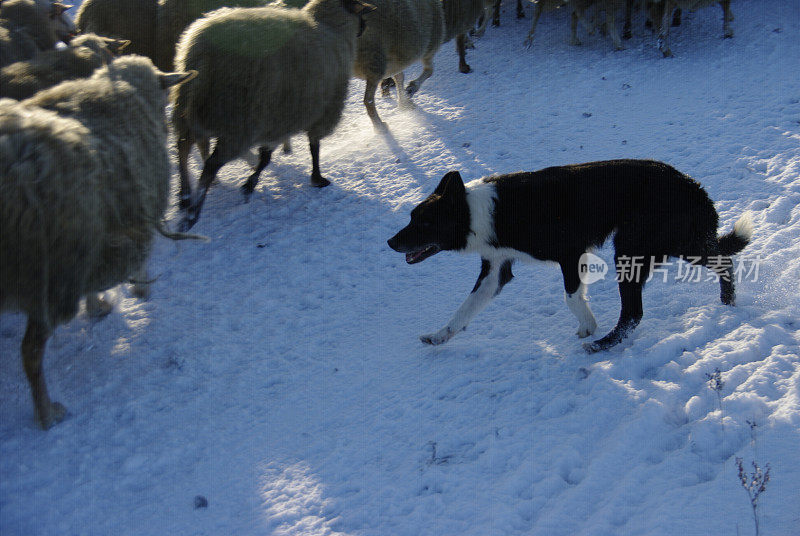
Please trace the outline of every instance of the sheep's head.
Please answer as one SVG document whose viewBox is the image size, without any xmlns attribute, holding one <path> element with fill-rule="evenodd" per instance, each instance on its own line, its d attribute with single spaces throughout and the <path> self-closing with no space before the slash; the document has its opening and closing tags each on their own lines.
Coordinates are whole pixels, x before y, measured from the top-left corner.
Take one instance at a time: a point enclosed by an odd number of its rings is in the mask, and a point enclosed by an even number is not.
<svg viewBox="0 0 800 536">
<path fill-rule="evenodd" d="M 343 7 L 349 12 L 359 16 L 359 29 L 357 37 L 361 36 L 366 26 L 366 22 L 363 16 L 375 10 L 376 6 L 367 3 L 360 0 L 342 0 Z"/>
</svg>

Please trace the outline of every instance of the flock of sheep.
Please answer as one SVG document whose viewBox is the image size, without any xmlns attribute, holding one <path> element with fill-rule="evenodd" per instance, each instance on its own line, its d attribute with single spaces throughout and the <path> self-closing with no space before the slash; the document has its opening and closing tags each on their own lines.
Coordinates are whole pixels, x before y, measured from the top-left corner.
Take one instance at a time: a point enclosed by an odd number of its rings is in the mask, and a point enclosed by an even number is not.
<svg viewBox="0 0 800 536">
<path fill-rule="evenodd" d="M 182 232 L 197 222 L 209 186 L 222 166 L 257 147 L 259 161 L 241 189 L 247 199 L 275 148 L 297 133 L 307 133 L 312 159 L 311 185 L 324 188 L 329 182 L 320 174 L 319 141 L 333 131 L 341 117 L 349 80 L 353 75 L 366 81 L 364 100 L 367 114 L 378 132 L 386 129 L 374 105 L 379 84 L 387 94 L 395 85 L 400 106 L 405 106 L 433 71 L 433 59 L 442 43 L 455 39 L 461 73 L 471 72 L 465 58 L 471 32 L 479 36 L 490 18 L 499 25 L 499 0 L 84 0 L 74 23 L 65 12 L 70 6 L 49 0 L 0 0 L 0 289 L 0 308 L 22 311 L 29 318 L 21 349 L 38 421 L 45 430 L 65 417 L 65 408 L 49 398 L 42 368 L 44 348 L 54 328 L 76 316 L 81 298 L 86 298 L 88 313 L 99 316 L 111 310 L 96 294 L 122 282 L 133 282 L 136 294 L 147 296 L 146 262 L 155 231 L 175 240 L 193 236 L 167 231 L 162 221 L 168 203 L 170 172 L 165 111 L 169 91 L 173 107 L 172 126 L 177 140 Z M 662 52 L 669 55 L 666 37 L 677 8 L 692 9 L 713 3 L 709 0 L 539 0 L 534 2 L 533 23 L 526 43 L 530 46 L 540 13 L 560 6 L 570 10 L 573 43 L 578 23 L 606 30 L 617 49 L 623 47 L 616 29 L 616 15 L 625 8 L 625 35 L 630 33 L 631 10 L 641 3 L 659 35 Z M 205 163 L 195 189 L 188 172 L 188 156 L 196 144 Z M 403 71 L 418 61 L 424 67 L 419 77 L 406 84 Z M 726 37 L 731 35 L 729 0 L 722 0 Z M 517 17 L 525 16 L 517 0 Z"/>
</svg>

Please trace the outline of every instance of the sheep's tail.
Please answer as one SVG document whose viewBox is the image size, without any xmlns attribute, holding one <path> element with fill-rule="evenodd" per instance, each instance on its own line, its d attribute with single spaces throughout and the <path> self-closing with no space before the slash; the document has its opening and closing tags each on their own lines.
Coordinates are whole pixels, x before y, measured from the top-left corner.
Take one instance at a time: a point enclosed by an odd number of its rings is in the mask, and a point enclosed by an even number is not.
<svg viewBox="0 0 800 536">
<path fill-rule="evenodd" d="M 203 235 L 170 231 L 163 220 L 160 220 L 156 226 L 156 230 L 164 237 L 174 241 L 183 240 L 200 240 L 206 242 L 210 242 L 209 238 Z"/>
<path fill-rule="evenodd" d="M 753 233 L 752 214 L 748 211 L 741 216 L 736 222 L 732 231 L 722 236 L 718 237 L 719 250 L 722 255 L 729 256 L 739 252 L 750 243 Z"/>
</svg>

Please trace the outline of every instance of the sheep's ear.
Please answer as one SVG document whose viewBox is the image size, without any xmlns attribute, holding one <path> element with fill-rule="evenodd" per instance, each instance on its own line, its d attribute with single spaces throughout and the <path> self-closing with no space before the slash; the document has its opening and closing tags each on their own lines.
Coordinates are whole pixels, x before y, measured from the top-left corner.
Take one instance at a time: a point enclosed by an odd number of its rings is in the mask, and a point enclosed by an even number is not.
<svg viewBox="0 0 800 536">
<path fill-rule="evenodd" d="M 195 70 L 192 70 L 185 72 L 163 73 L 159 74 L 159 77 L 162 88 L 166 89 L 170 87 L 187 81 L 195 77 L 199 73 Z"/>
<path fill-rule="evenodd" d="M 125 48 L 132 42 L 126 39 L 120 39 L 104 38 L 105 43 L 108 49 L 115 55 L 120 55 Z"/>
<path fill-rule="evenodd" d="M 434 193 L 446 197 L 465 194 L 465 188 L 461 177 L 459 171 L 450 171 L 442 178 Z"/>
<path fill-rule="evenodd" d="M 56 16 L 60 16 L 66 11 L 75 6 L 71 5 L 68 5 L 56 2 L 55 1 L 52 5 L 53 14 Z"/>
<path fill-rule="evenodd" d="M 346 10 L 354 14 L 360 15 L 364 15 L 376 9 L 376 6 L 363 2 L 359 0 L 343 0 L 343 4 Z"/>
</svg>

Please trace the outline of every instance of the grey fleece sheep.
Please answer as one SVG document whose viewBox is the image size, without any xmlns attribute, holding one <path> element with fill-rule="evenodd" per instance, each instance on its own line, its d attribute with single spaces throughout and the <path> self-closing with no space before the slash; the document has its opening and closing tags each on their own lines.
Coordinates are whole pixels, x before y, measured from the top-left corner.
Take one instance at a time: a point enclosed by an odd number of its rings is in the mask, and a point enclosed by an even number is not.
<svg viewBox="0 0 800 536">
<path fill-rule="evenodd" d="M 89 77 L 95 69 L 110 62 L 129 42 L 99 36 L 90 33 L 80 35 L 73 39 L 68 47 L 41 52 L 31 60 L 13 63 L 0 69 L 0 97 L 8 97 L 20 100 L 30 97 L 39 91 L 67 80 Z"/>
<path fill-rule="evenodd" d="M 64 418 L 65 408 L 49 398 L 41 366 L 45 345 L 54 328 L 75 316 L 80 298 L 125 281 L 143 265 L 149 253 L 153 231 L 157 229 L 168 201 L 170 166 L 166 151 L 167 131 L 163 110 L 167 100 L 164 89 L 187 78 L 190 74 L 164 74 L 154 69 L 149 59 L 129 55 L 97 70 L 90 79 L 64 82 L 22 102 L 0 99 L 0 257 L 0 309 L 23 311 L 29 318 L 21 349 L 26 374 L 30 385 L 37 419 L 44 429 Z"/>
<path fill-rule="evenodd" d="M 456 49 L 459 56 L 459 72 L 468 73 L 473 70 L 466 62 L 467 32 L 474 27 L 476 22 L 486 7 L 493 6 L 495 0 L 441 0 L 445 19 L 445 36 L 443 42 L 447 42 L 456 38 Z"/>
<path fill-rule="evenodd" d="M 541 13 L 563 8 L 568 9 L 571 14 L 571 34 L 570 45 L 581 45 L 577 32 L 578 22 L 582 21 L 591 33 L 595 28 L 594 20 L 590 23 L 586 21 L 585 14 L 590 7 L 595 7 L 597 12 L 605 11 L 605 28 L 613 42 L 616 50 L 624 49 L 616 27 L 616 12 L 622 7 L 624 0 L 531 0 L 534 4 L 534 11 L 531 26 L 524 44 L 529 50 L 532 46 L 536 27 Z"/>
<path fill-rule="evenodd" d="M 272 7 L 223 9 L 193 23 L 182 36 L 176 56 L 176 65 L 181 70 L 196 70 L 199 74 L 194 80 L 177 88 L 173 93 L 173 123 L 177 139 L 182 202 L 192 199 L 181 224 L 182 229 L 189 229 L 198 219 L 208 188 L 221 167 L 255 146 L 259 146 L 259 161 L 242 189 L 246 197 L 255 189 L 260 173 L 269 162 L 273 148 L 282 140 L 296 133 L 304 132 L 308 135 L 313 165 L 311 183 L 319 188 L 328 185 L 319 168 L 319 140 L 331 133 L 340 120 L 356 51 L 356 40 L 366 24 L 362 16 L 375 8 L 358 0 L 312 0 L 302 9 Z M 187 164 L 189 152 L 197 139 L 218 138 L 213 152 L 205 162 L 195 196 L 190 196 Z"/>
<path fill-rule="evenodd" d="M 65 12 L 70 6 L 48 0 L 4 0 L 0 5 L 0 67 L 19 61 L 27 60 L 35 56 L 38 52 L 53 49 L 59 41 L 68 43 L 75 33 L 75 26 Z"/>
<path fill-rule="evenodd" d="M 730 8 L 730 0 L 663 0 L 659 1 L 648 2 L 650 20 L 652 21 L 658 36 L 658 46 L 664 57 L 673 57 L 668 41 L 669 31 L 673 18 L 673 13 L 677 7 L 684 10 L 694 10 L 710 6 L 714 4 L 719 4 L 723 11 L 723 38 L 733 38 L 733 31 L 730 25 L 734 18 Z"/>
<path fill-rule="evenodd" d="M 76 25 L 79 30 L 86 33 L 91 32 L 102 36 L 126 40 L 130 41 L 130 45 L 126 48 L 125 53 L 143 55 L 151 58 L 159 69 L 169 69 L 169 67 L 158 62 L 157 45 L 157 18 L 158 0 L 84 0 L 77 12 L 75 20 Z"/>
<path fill-rule="evenodd" d="M 378 83 L 386 77 L 393 76 L 395 81 L 401 106 L 409 105 L 409 98 L 433 72 L 433 58 L 444 38 L 444 18 L 441 0 L 370 0 L 376 7 L 375 12 L 371 14 L 363 35 L 358 39 L 356 59 L 353 70 L 354 75 L 366 81 L 364 100 L 367 113 L 377 130 L 383 131 L 387 128 L 378 115 L 374 100 Z M 404 89 L 404 69 L 421 59 L 423 66 L 422 74 Z"/>
<path fill-rule="evenodd" d="M 224 7 L 264 7 L 269 4 L 271 0 L 159 0 L 157 19 L 158 35 L 157 39 L 158 45 L 158 57 L 156 63 L 161 68 L 172 68 L 176 46 L 182 33 L 192 22 L 209 13 Z M 294 6 L 280 6 L 284 7 L 296 7 Z"/>
</svg>

